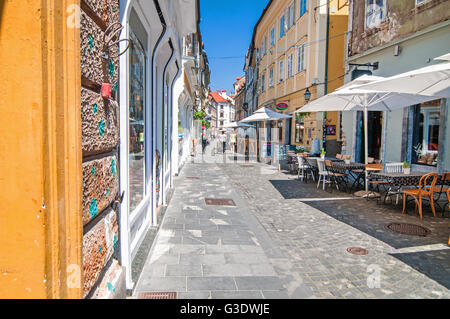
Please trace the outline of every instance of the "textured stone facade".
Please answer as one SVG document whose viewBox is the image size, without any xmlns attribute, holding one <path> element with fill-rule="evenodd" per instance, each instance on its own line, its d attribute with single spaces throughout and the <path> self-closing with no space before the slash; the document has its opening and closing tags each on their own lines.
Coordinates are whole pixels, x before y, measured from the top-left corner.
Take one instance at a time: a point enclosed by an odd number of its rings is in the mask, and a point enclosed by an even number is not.
<svg viewBox="0 0 450 319">
<path fill-rule="evenodd" d="M 83 223 L 84 227 L 83 246 L 83 297 L 106 296 L 112 295 L 107 291 L 119 288 L 124 291 L 122 271 L 121 267 L 113 257 L 114 252 L 118 247 L 118 224 L 119 212 L 112 209 L 112 205 L 119 191 L 118 163 L 119 129 L 119 106 L 117 100 L 118 71 L 119 63 L 117 44 L 113 45 L 106 40 L 114 34 L 107 30 L 120 30 L 119 17 L 119 0 L 81 0 L 81 24 L 80 37 L 82 90 L 81 95 L 83 170 Z M 104 99 L 101 94 L 102 83 L 110 84 L 112 89 L 112 99 Z"/>
<path fill-rule="evenodd" d="M 83 163 L 83 173 L 84 187 L 83 191 L 84 195 L 83 200 L 83 224 L 85 225 L 97 216 L 99 212 L 101 212 L 110 205 L 116 196 L 118 191 L 117 157 L 116 155 L 100 158 Z"/>
<path fill-rule="evenodd" d="M 83 294 L 85 298 L 94 286 L 99 278 L 101 272 L 112 256 L 116 248 L 118 248 L 118 234 L 117 213 L 111 209 L 104 215 L 102 219 L 89 230 L 83 237 Z"/>
<path fill-rule="evenodd" d="M 104 100 L 100 94 L 89 89 L 82 88 L 81 98 L 82 104 L 82 147 L 84 156 L 94 154 L 100 153 L 114 149 L 119 145 L 119 110 L 118 103 L 113 100 Z"/>
<path fill-rule="evenodd" d="M 350 18 L 352 22 L 351 35 L 349 38 L 348 55 L 351 56 L 362 53 L 372 48 L 386 44 L 391 41 L 414 33 L 441 22 L 448 20 L 450 16 L 450 2 L 447 0 L 432 0 L 416 6 L 415 1 L 411 0 L 407 0 L 387 1 L 386 13 L 386 17 L 378 26 L 367 29 L 365 27 L 365 8 L 365 1 L 351 0 L 352 12 Z"/>
</svg>

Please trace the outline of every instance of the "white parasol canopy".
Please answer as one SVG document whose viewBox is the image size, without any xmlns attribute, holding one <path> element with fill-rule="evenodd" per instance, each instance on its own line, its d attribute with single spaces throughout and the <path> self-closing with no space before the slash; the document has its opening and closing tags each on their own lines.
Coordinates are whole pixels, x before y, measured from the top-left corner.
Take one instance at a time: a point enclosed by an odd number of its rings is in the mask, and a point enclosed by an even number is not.
<svg viewBox="0 0 450 319">
<path fill-rule="evenodd" d="M 358 110 L 364 112 L 364 127 L 365 149 L 365 164 L 368 163 L 368 124 L 367 120 L 368 116 L 367 111 L 390 111 L 425 102 L 436 98 L 428 96 L 404 93 L 393 92 L 390 90 L 376 90 L 360 89 L 366 87 L 370 84 L 385 82 L 385 78 L 376 76 L 364 75 L 350 82 L 339 89 L 314 101 L 295 111 L 295 113 L 330 111 L 353 111 Z M 367 173 L 366 171 L 366 192 L 368 192 Z"/>
<path fill-rule="evenodd" d="M 240 121 L 245 123 L 246 122 L 263 121 L 276 120 L 292 118 L 292 116 L 290 115 L 285 114 L 276 112 L 269 108 L 263 107 L 256 111 L 250 116 Z"/>
<path fill-rule="evenodd" d="M 221 127 L 226 128 L 246 128 L 253 127 L 255 126 L 250 124 L 238 122 L 232 122 L 230 123 Z"/>
<path fill-rule="evenodd" d="M 385 79 L 361 86 L 360 89 L 369 90 L 395 92 L 393 93 L 400 94 L 404 93 L 425 95 L 435 97 L 432 99 L 445 98 L 450 97 L 450 61 L 441 63 L 421 68 L 411 71 L 399 74 Z M 437 58 L 439 59 L 443 59 L 448 55 L 447 59 L 450 59 L 450 54 Z"/>
</svg>

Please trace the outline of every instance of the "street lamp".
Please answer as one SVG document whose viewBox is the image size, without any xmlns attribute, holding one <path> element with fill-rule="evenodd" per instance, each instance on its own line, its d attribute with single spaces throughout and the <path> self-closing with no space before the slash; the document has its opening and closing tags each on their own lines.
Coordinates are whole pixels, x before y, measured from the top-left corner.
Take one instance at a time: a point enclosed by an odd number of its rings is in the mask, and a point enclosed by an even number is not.
<svg viewBox="0 0 450 319">
<path fill-rule="evenodd" d="M 307 88 L 304 94 L 304 98 L 307 103 L 309 101 L 311 97 L 311 93 L 308 88 Z"/>
</svg>

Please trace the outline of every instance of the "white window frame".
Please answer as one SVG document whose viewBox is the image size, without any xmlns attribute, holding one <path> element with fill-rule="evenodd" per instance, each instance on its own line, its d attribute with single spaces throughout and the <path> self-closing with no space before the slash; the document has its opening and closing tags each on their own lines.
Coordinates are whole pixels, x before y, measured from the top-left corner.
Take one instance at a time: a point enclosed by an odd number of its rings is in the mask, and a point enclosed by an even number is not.
<svg viewBox="0 0 450 319">
<path fill-rule="evenodd" d="M 280 23 L 280 27 L 279 31 L 280 31 L 279 37 L 280 39 L 285 35 L 286 27 L 286 15 L 283 13 L 280 17 L 279 21 Z"/>
<path fill-rule="evenodd" d="M 293 2 L 289 5 L 287 12 L 288 10 L 288 19 L 287 28 L 289 29 L 294 25 L 295 17 L 295 1 L 291 1 Z"/>
<path fill-rule="evenodd" d="M 415 0 L 415 5 L 416 7 L 421 5 L 431 0 Z"/>
<path fill-rule="evenodd" d="M 308 0 L 299 0 L 299 18 L 303 16 L 308 10 L 307 9 L 308 4 Z M 304 7 L 303 5 L 304 3 Z"/>
<path fill-rule="evenodd" d="M 287 69 L 288 75 L 287 73 L 287 78 L 289 78 L 293 76 L 293 54 L 290 54 L 288 57 Z"/>
<path fill-rule="evenodd" d="M 285 81 L 284 80 L 284 61 L 282 60 L 283 61 L 279 61 L 279 82 Z"/>
<path fill-rule="evenodd" d="M 301 72 L 305 70 L 305 45 L 303 44 L 298 47 L 298 72 Z"/>
<path fill-rule="evenodd" d="M 272 48 L 275 44 L 275 28 L 274 25 L 270 31 L 270 45 Z"/>
<path fill-rule="evenodd" d="M 387 0 L 365 0 L 365 12 L 364 10 L 365 15 L 364 22 L 365 30 L 373 28 L 379 26 L 384 20 L 385 22 L 387 10 L 386 5 Z M 381 9 L 383 13 L 381 19 L 368 22 L 368 11 L 371 10 L 374 12 L 379 11 L 378 7 L 376 5 L 376 1 L 383 1 L 383 5 L 382 5 Z M 372 2 L 369 6 L 368 1 Z"/>
<path fill-rule="evenodd" d="M 261 92 L 264 92 L 265 90 L 265 74 L 262 74 L 261 79 Z"/>
<path fill-rule="evenodd" d="M 274 67 L 271 67 L 269 70 L 269 86 L 270 88 L 273 87 L 274 84 L 273 83 Z"/>
</svg>

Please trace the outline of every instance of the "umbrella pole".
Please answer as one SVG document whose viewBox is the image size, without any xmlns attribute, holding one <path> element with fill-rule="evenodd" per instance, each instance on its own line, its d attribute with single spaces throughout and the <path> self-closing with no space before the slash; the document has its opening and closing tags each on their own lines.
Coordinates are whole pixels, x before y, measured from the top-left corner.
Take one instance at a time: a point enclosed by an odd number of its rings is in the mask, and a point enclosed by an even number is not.
<svg viewBox="0 0 450 319">
<path fill-rule="evenodd" d="M 364 114 L 364 124 L 365 152 L 365 163 L 367 166 L 368 162 L 368 120 L 367 101 L 367 96 L 365 97 Z M 368 196 L 368 173 L 366 168 L 365 173 L 365 188 L 367 196 Z"/>
</svg>

